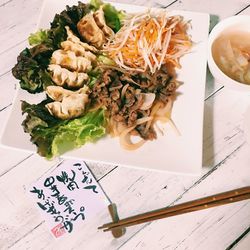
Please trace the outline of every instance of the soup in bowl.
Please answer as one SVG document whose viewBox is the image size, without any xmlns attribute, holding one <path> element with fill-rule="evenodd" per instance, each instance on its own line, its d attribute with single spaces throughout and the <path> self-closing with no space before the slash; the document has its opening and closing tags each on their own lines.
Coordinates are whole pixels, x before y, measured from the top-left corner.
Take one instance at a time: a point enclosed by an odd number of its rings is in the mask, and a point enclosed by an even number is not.
<svg viewBox="0 0 250 250">
<path fill-rule="evenodd" d="M 235 89 L 244 90 L 250 90 L 250 16 L 235 16 L 226 19 L 220 22 L 216 25 L 212 31 L 209 36 L 208 64 L 208 65 L 211 72 L 217 81 L 223 85 L 231 87 Z"/>
</svg>

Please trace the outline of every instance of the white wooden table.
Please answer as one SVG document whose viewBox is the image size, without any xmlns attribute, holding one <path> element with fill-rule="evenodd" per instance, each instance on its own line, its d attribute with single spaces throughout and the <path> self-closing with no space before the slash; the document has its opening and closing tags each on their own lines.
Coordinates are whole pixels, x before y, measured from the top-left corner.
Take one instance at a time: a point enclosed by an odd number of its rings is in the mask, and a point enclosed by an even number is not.
<svg viewBox="0 0 250 250">
<path fill-rule="evenodd" d="M 128 228 L 126 233 L 122 238 L 114 239 L 110 233 L 103 233 L 96 227 L 111 220 L 107 210 L 83 226 L 79 232 L 59 240 L 54 240 L 40 216 L 38 211 L 25 192 L 25 187 L 34 181 L 56 164 L 56 161 L 46 161 L 37 155 L 0 147 L 0 249 L 95 249 L 202 249 L 250 249 L 250 200 L 246 201 L 152 222 Z M 203 168 L 200 176 L 186 176 L 127 168 L 120 166 L 97 164 L 89 164 L 98 180 L 113 202 L 117 204 L 120 217 L 124 217 L 169 205 L 177 204 L 185 201 L 244 186 L 250 185 L 250 149 L 246 141 L 243 128 L 243 118 L 246 107 L 250 105 L 250 94 L 230 91 L 223 87 L 223 83 L 216 83 L 208 73 L 207 81 L 204 118 L 203 155 Z M 15 63 L 17 55 L 27 44 L 28 33 L 34 32 L 42 3 L 40 0 L 0 0 L 0 123 L 2 127 L 10 111 L 17 82 L 11 75 L 11 69 Z M 220 19 L 237 14 L 250 14 L 249 0 L 209 0 L 204 1 L 194 0 L 151 0 L 151 6 L 205 12 L 211 14 L 211 27 Z M 141 5 L 149 3 L 144 0 L 123 0 L 122 2 Z"/>
</svg>

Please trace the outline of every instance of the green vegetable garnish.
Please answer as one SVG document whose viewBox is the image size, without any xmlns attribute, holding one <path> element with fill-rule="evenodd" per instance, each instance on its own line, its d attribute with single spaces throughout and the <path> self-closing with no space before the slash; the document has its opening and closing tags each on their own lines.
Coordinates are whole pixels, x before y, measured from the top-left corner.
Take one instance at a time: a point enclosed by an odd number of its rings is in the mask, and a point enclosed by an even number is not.
<svg viewBox="0 0 250 250">
<path fill-rule="evenodd" d="M 49 37 L 48 35 L 48 31 L 47 30 L 43 30 L 41 29 L 35 33 L 31 33 L 28 39 L 29 43 L 31 46 L 40 44 L 47 41 Z"/>
<path fill-rule="evenodd" d="M 93 87 L 98 79 L 100 77 L 98 76 L 91 76 L 90 74 L 89 79 L 88 85 L 90 88 L 94 88 Z"/>
<path fill-rule="evenodd" d="M 72 31 L 76 34 L 78 34 L 77 28 L 76 26 L 79 20 L 90 11 L 90 5 L 84 4 L 79 2 L 77 6 L 75 5 L 71 7 L 66 6 L 66 10 L 62 11 L 60 14 L 56 14 L 53 21 L 52 21 L 50 29 L 46 30 L 41 30 L 35 33 L 30 35 L 29 40 L 30 45 L 34 45 L 31 49 L 27 48 L 22 51 L 18 57 L 17 63 L 12 70 L 14 77 L 20 80 L 20 86 L 24 89 L 31 93 L 37 93 L 42 91 L 49 85 L 53 85 L 53 83 L 49 76 L 47 69 L 52 53 L 56 50 L 60 48 L 61 42 L 65 40 L 67 35 L 66 34 L 65 26 L 69 26 Z"/>
<path fill-rule="evenodd" d="M 17 59 L 18 62 L 12 70 L 13 75 L 20 80 L 20 87 L 32 93 L 41 92 L 46 86 L 53 85 L 53 83 L 47 71 L 46 66 L 49 60 L 50 56 L 52 52 L 52 49 L 47 47 L 41 47 L 39 45 L 31 49 L 24 49 L 20 54 Z"/>
<path fill-rule="evenodd" d="M 53 42 L 54 48 L 56 49 L 60 48 L 60 46 L 61 42 L 66 40 L 67 35 L 66 34 L 65 26 L 69 26 L 69 27 L 73 32 L 75 34 L 79 36 L 79 34 L 77 28 L 77 24 L 81 18 L 91 11 L 90 6 L 90 5 L 79 2 L 78 3 L 77 7 L 76 5 L 70 7 L 66 5 L 66 9 L 59 14 L 56 14 L 53 21 L 52 21 L 50 30 L 47 32 L 49 32 L 49 36 Z"/>
<path fill-rule="evenodd" d="M 70 120 L 61 120 L 50 115 L 45 106 L 49 101 L 46 100 L 36 105 L 32 105 L 22 101 L 22 111 L 28 115 L 22 124 L 26 133 L 30 133 L 32 142 L 37 145 L 37 149 L 39 154 L 49 159 L 73 149 L 81 146 L 88 142 L 93 142 L 97 139 L 105 135 L 105 126 L 106 122 L 103 109 L 98 110 L 86 113 L 84 116 Z"/>
<path fill-rule="evenodd" d="M 90 1 L 90 5 L 94 10 L 98 10 L 101 6 L 101 5 L 105 4 L 100 0 L 92 0 Z"/>
<path fill-rule="evenodd" d="M 118 32 L 120 30 L 121 26 L 121 22 L 124 17 L 125 17 L 125 13 L 123 11 L 119 11 L 109 3 L 104 4 L 102 1 L 98 0 L 91 0 L 90 2 L 90 6 L 91 6 L 93 10 L 97 10 L 101 7 L 102 7 L 104 12 L 105 20 L 108 26 L 113 29 L 114 32 Z"/>
<path fill-rule="evenodd" d="M 104 55 L 100 55 L 97 57 L 97 61 L 101 62 L 103 64 L 113 66 L 115 65 L 115 62 L 111 59 L 108 57 Z"/>
<path fill-rule="evenodd" d="M 101 1 L 97 0 L 92 0 L 90 4 L 85 4 L 80 2 L 76 5 L 70 7 L 66 5 L 66 9 L 59 14 L 56 14 L 50 26 L 50 29 L 44 30 L 40 30 L 30 35 L 28 39 L 31 48 L 25 48 L 19 55 L 17 59 L 17 64 L 13 67 L 12 72 L 15 78 L 19 79 L 21 88 L 26 90 L 31 93 L 36 93 L 44 91 L 48 85 L 55 85 L 47 69 L 53 52 L 61 48 L 61 43 L 67 39 L 67 34 L 65 26 L 68 26 L 76 36 L 80 37 L 77 28 L 77 24 L 81 18 L 91 11 L 97 10 L 102 6 L 107 25 L 117 32 L 121 27 L 121 21 L 124 16 L 123 12 L 117 10 L 109 4 L 105 4 Z M 38 104 L 32 104 L 22 101 L 22 112 L 27 116 L 22 124 L 25 132 L 30 134 L 31 140 L 37 147 L 37 152 L 48 159 L 55 157 L 75 148 L 77 148 L 88 142 L 93 142 L 106 134 L 106 120 L 103 109 L 89 112 L 80 117 L 70 120 L 62 120 L 51 115 L 45 106 L 48 103 L 54 101 L 47 96 L 47 99 Z M 97 62 L 91 71 L 88 72 L 89 79 L 87 84 L 91 90 L 101 76 L 101 72 L 98 68 L 98 62 L 109 65 L 114 65 L 114 62 L 105 55 L 97 55 Z"/>
<path fill-rule="evenodd" d="M 103 9 L 106 22 L 108 26 L 114 30 L 114 32 L 118 32 L 120 30 L 121 26 L 121 21 L 125 16 L 124 12 L 120 11 L 118 11 L 110 4 L 104 4 Z"/>
</svg>

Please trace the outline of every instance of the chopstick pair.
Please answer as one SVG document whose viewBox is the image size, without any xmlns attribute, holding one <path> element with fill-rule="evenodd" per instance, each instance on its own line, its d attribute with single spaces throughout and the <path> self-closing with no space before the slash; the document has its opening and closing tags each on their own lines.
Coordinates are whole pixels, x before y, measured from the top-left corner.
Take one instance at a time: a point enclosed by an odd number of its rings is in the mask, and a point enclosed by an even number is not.
<svg viewBox="0 0 250 250">
<path fill-rule="evenodd" d="M 116 222 L 107 223 L 97 228 L 99 229 L 103 229 L 104 232 L 108 231 L 112 231 L 139 224 L 155 220 L 169 217 L 187 213 L 201 210 L 222 205 L 228 204 L 248 199 L 250 199 L 250 186 L 245 187 L 218 194 L 195 200 L 184 203 L 170 207 L 168 207 L 137 215 L 120 220 Z"/>
</svg>

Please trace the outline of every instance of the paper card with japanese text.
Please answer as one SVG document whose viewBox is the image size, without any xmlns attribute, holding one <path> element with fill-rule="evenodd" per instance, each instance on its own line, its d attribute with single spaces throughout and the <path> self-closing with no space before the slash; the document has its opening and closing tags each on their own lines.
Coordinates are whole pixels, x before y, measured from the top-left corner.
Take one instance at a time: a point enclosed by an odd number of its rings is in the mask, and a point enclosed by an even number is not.
<svg viewBox="0 0 250 250">
<path fill-rule="evenodd" d="M 46 174 L 30 186 L 29 191 L 32 197 L 46 222 L 49 226 L 51 232 L 57 239 L 65 234 L 70 233 L 76 230 L 78 226 L 102 210 L 107 209 L 109 202 L 103 191 L 87 166 L 83 161 L 70 160 L 66 160 L 60 164 L 51 172 Z"/>
</svg>

